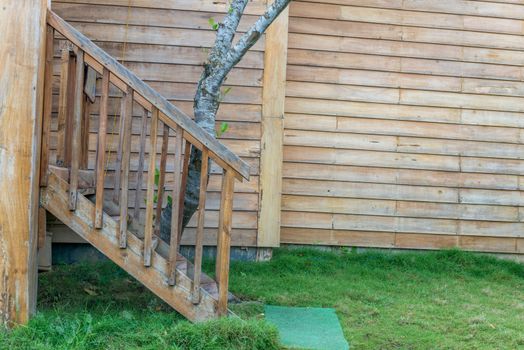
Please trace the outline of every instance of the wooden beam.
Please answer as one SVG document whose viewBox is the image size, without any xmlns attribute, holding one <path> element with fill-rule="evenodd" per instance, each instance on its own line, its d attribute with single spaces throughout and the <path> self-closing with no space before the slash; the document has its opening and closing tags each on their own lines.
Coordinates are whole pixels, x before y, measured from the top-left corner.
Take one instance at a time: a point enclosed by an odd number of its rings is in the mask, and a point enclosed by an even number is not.
<svg viewBox="0 0 524 350">
<path fill-rule="evenodd" d="M 285 94 L 288 36 L 288 10 L 286 8 L 267 30 L 265 40 L 264 70 L 263 83 L 262 128 L 260 168 L 260 201 L 257 243 L 258 247 L 278 247 L 280 243 L 280 227 L 283 155 L 283 129 Z"/>
<path fill-rule="evenodd" d="M 37 255 L 40 145 L 43 108 L 43 101 L 46 34 L 46 23 L 45 16 L 48 5 L 47 0 L 38 1 L 3 1 L 0 12 L 0 33 L 2 33 L 2 43 L 0 47 L 0 64 L 2 87 L 0 97 L 0 192 L 0 325 L 9 326 L 22 323 L 26 323 L 35 310 L 37 282 Z"/>
</svg>

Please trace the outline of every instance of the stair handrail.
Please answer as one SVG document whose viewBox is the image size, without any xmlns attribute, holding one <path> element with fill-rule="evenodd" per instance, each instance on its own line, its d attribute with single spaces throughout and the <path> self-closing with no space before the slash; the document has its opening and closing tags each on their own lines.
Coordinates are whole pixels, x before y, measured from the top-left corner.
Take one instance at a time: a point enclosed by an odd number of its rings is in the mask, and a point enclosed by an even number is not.
<svg viewBox="0 0 524 350">
<path fill-rule="evenodd" d="M 80 170 L 88 166 L 89 140 L 89 116 L 96 92 L 97 71 L 101 77 L 96 156 L 94 169 L 95 197 L 92 227 L 96 229 L 104 229 L 104 200 L 106 167 L 107 124 L 111 82 L 121 93 L 119 138 L 116 162 L 113 201 L 120 205 L 117 233 L 120 248 L 127 250 L 129 197 L 128 199 L 133 108 L 135 101 L 143 108 L 141 122 L 139 164 L 136 179 L 135 212 L 133 216 L 139 219 L 146 144 L 146 125 L 150 119 L 149 148 L 145 204 L 146 204 L 142 255 L 144 267 L 151 267 L 156 245 L 155 240 L 160 238 L 161 217 L 166 189 L 166 168 L 171 128 L 175 137 L 174 162 L 169 249 L 167 268 L 167 284 L 173 286 L 177 284 L 177 261 L 180 253 L 186 188 L 189 170 L 189 162 L 192 146 L 202 151 L 202 165 L 200 177 L 200 194 L 196 214 L 197 218 L 191 299 L 194 304 L 198 304 L 201 298 L 203 249 L 209 160 L 213 160 L 223 170 L 218 221 L 216 264 L 217 299 L 216 315 L 227 315 L 229 272 L 234 186 L 235 180 L 249 179 L 249 165 L 201 128 L 189 117 L 107 53 L 49 9 L 47 23 L 44 92 L 44 111 L 42 120 L 41 171 L 40 186 L 46 188 L 49 174 L 51 119 L 53 100 L 53 64 L 55 31 L 61 34 L 66 40 L 62 53 L 59 85 L 58 124 L 62 132 L 58 135 L 56 163 L 65 168 L 69 176 L 68 205 L 69 211 L 76 211 L 79 190 Z M 156 168 L 158 139 L 162 136 L 159 170 Z M 155 177 L 158 170 L 158 185 Z M 158 129 L 163 126 L 161 135 Z"/>
<path fill-rule="evenodd" d="M 151 111 L 153 106 L 161 112 L 158 118 L 172 128 L 181 127 L 184 131 L 184 137 L 200 149 L 207 148 L 210 153 L 210 158 L 226 169 L 231 169 L 239 180 L 244 179 L 249 180 L 250 172 L 250 166 L 229 149 L 199 126 L 187 115 L 137 76 L 131 71 L 81 33 L 51 10 L 48 10 L 47 17 L 48 24 L 83 51 L 85 56 L 85 61 L 96 69 L 98 64 L 100 69 L 105 68 L 111 72 L 111 82 L 117 86 L 129 86 L 134 90 L 137 102 L 147 109 Z"/>
</svg>

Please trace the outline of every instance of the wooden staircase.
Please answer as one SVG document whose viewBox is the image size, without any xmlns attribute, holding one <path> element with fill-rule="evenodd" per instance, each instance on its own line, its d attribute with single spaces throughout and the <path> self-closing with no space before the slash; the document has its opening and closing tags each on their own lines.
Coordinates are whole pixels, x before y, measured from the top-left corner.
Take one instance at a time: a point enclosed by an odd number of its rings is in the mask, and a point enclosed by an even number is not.
<svg viewBox="0 0 524 350">
<path fill-rule="evenodd" d="M 249 166 L 199 127 L 186 115 L 101 49 L 50 10 L 47 17 L 48 21 L 44 91 L 44 111 L 42 130 L 40 202 L 43 207 L 191 321 L 198 321 L 227 315 L 230 238 L 234 180 L 249 179 Z M 210 161 L 220 168 L 223 174 L 217 239 L 216 280 L 202 273 L 202 258 L 206 193 Z M 179 253 L 185 192 L 190 156 L 194 148 L 202 152 L 200 192 L 195 243 L 195 257 L 191 262 Z M 115 163 L 115 191 L 109 196 L 104 194 L 108 168 L 107 153 L 108 119 L 109 99 L 116 96 L 120 98 L 119 142 Z M 53 77 L 55 36 L 61 40 L 61 72 L 58 84 L 57 145 L 55 155 L 50 151 L 53 91 L 57 84 Z M 130 175 L 131 127 L 135 106 L 142 110 L 137 172 L 135 176 Z M 89 117 L 95 105 L 99 105 L 99 121 L 95 164 L 89 168 L 88 155 Z M 161 215 L 168 193 L 172 199 L 171 239 L 168 245 L 159 238 Z M 173 189 L 166 189 L 166 171 L 169 143 L 174 141 L 174 174 Z M 131 206 L 128 196 L 131 181 L 135 182 L 137 196 Z M 141 215 L 140 206 L 145 202 L 145 218 Z M 141 198 L 142 189 L 146 192 L 145 198 Z M 94 195 L 94 200 L 88 199 L 87 195 Z M 158 145 L 161 150 L 157 158 Z"/>
</svg>

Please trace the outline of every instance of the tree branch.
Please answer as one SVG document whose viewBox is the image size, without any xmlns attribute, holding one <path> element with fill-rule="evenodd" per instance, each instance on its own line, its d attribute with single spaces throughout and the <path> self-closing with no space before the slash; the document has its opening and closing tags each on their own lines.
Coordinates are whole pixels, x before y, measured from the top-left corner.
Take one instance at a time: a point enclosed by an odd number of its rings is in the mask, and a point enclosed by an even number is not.
<svg viewBox="0 0 524 350">
<path fill-rule="evenodd" d="M 215 54 L 220 55 L 226 54 L 231 47 L 233 39 L 246 6 L 249 0 L 234 0 L 231 4 L 228 13 L 224 19 L 219 25 L 216 38 L 215 44 L 213 48 L 216 52 Z"/>
<path fill-rule="evenodd" d="M 275 0 L 268 8 L 264 14 L 258 18 L 258 19 L 253 25 L 226 54 L 223 70 L 227 74 L 240 60 L 250 48 L 254 45 L 269 26 L 289 4 L 292 0 Z"/>
</svg>

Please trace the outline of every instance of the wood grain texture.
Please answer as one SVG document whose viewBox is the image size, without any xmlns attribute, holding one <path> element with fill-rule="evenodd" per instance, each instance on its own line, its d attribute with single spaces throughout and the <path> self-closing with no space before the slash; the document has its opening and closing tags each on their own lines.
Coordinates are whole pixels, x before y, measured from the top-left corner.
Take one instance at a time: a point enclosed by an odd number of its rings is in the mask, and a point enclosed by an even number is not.
<svg viewBox="0 0 524 350">
<path fill-rule="evenodd" d="M 107 128 L 107 121 L 108 117 L 107 108 L 107 104 L 109 96 L 110 73 L 108 69 L 104 69 L 102 79 L 102 91 L 100 107 L 99 127 L 96 163 L 96 202 L 93 221 L 95 228 L 102 228 L 103 222 L 104 187 L 104 182 L 106 162 L 106 150 Z"/>
<path fill-rule="evenodd" d="M 70 172 L 69 205 L 69 210 L 75 210 L 76 206 L 79 180 L 79 174 L 81 158 L 82 121 L 84 96 L 83 92 L 84 82 L 84 64 L 83 53 L 77 50 L 76 53 L 75 82 L 73 103 L 72 108 L 72 138 L 70 148 L 71 146 L 71 168 Z"/>
<path fill-rule="evenodd" d="M 40 161 L 40 148 L 44 91 L 44 76 L 46 52 L 46 14 L 48 1 L 11 1 L 3 3 L 0 13 L 0 31 L 2 35 L 2 45 L 0 45 L 0 58 L 2 89 L 0 96 L 0 167 L 2 175 L 0 179 L 0 276 L 0 327 L 10 327 L 28 322 L 29 318 L 36 310 L 37 271 L 38 211 Z"/>
<path fill-rule="evenodd" d="M 265 37 L 266 43 L 264 62 L 262 121 L 261 151 L 260 160 L 260 202 L 257 246 L 262 247 L 278 247 L 280 243 L 280 221 L 282 177 L 283 131 L 286 85 L 287 48 L 288 20 L 289 10 L 286 8 L 268 29 Z"/>
<path fill-rule="evenodd" d="M 192 102 L 195 87 L 202 70 L 202 64 L 207 58 L 207 49 L 190 45 L 197 44 L 202 45 L 214 34 L 209 27 L 208 20 L 211 16 L 218 22 L 227 11 L 227 3 L 185 2 L 132 2 L 128 10 L 128 2 L 102 2 L 87 0 L 83 1 L 53 1 L 53 9 L 56 13 L 85 34 L 110 55 L 120 61 L 135 74 L 167 98 L 183 112 L 189 116 L 193 115 Z M 224 120 L 229 124 L 229 130 L 220 137 L 220 141 L 250 165 L 250 175 L 256 177 L 251 181 L 245 182 L 245 186 L 257 188 L 260 148 L 262 101 L 262 84 L 264 64 L 264 51 L 256 50 L 250 50 L 228 77 L 226 85 L 232 88 L 222 103 L 217 118 L 217 130 Z M 120 124 L 119 115 L 120 100 L 117 89 L 125 89 L 122 79 L 112 75 L 111 80 L 112 85 L 108 111 L 109 118 L 108 129 L 109 169 L 106 176 L 114 181 L 106 181 L 106 191 L 118 195 L 110 190 L 119 183 L 112 175 L 115 151 L 118 144 L 112 140 L 111 133 L 117 133 L 112 126 Z M 143 128 L 140 121 L 141 113 L 140 104 L 146 104 L 146 108 L 152 108 L 139 94 L 133 113 L 132 133 L 131 172 L 130 187 L 135 182 L 139 147 L 135 135 L 139 136 Z M 257 18 L 250 8 L 257 8 L 261 11 L 265 2 L 252 1 L 248 5 L 247 14 L 240 23 L 239 32 L 244 31 Z M 99 98 L 92 105 L 89 131 L 91 143 L 98 127 L 98 110 Z M 176 140 L 171 132 L 169 144 L 166 178 L 173 179 L 173 150 Z M 90 55 L 86 55 L 88 64 L 95 64 L 97 72 L 102 72 L 103 67 L 95 63 Z M 225 163 L 217 165 L 213 161 L 209 168 L 216 174 Z M 144 218 L 142 203 L 132 208 L 137 208 L 136 216 Z M 128 39 L 124 45 L 126 22 L 130 24 Z M 64 40 L 59 33 L 55 43 L 57 48 Z M 129 200 L 143 200 L 133 194 L 131 189 Z M 103 33 L 105 26 L 113 27 L 112 33 Z M 87 160 L 92 162 L 93 143 L 89 147 L 91 154 Z M 147 40 L 150 35 L 156 35 L 155 43 Z M 55 63 L 55 77 L 60 73 Z M 165 33 L 177 33 L 177 36 L 166 36 Z M 234 244 L 244 246 L 245 240 Z M 102 41 L 110 37 L 115 41 Z M 191 143 L 195 140 L 186 134 Z M 240 190 L 244 184 L 235 187 Z M 163 135 L 160 129 L 157 135 Z M 60 52 L 55 50 L 55 56 Z"/>
<path fill-rule="evenodd" d="M 44 84 L 44 107 L 42 119 L 42 135 L 40 161 L 40 185 L 44 187 L 47 183 L 47 169 L 49 162 L 49 146 L 51 130 L 52 109 L 53 95 L 52 91 L 53 65 L 53 58 L 54 30 L 51 26 L 46 26 L 46 54 Z"/>
<path fill-rule="evenodd" d="M 128 221 L 129 177 L 130 147 L 130 139 L 132 118 L 133 98 L 133 91 L 129 88 L 124 96 L 122 132 L 123 133 L 122 142 L 121 173 L 117 173 L 115 178 L 120 177 L 121 188 L 119 201 L 120 209 L 120 217 L 118 222 L 119 228 L 119 242 L 120 248 L 127 248 L 127 225 Z"/>
<path fill-rule="evenodd" d="M 320 2 L 293 1 L 290 8 L 283 160 L 282 243 L 368 246 L 417 249 L 436 249 L 458 247 L 469 250 L 516 253 L 523 231 L 520 175 L 523 171 L 522 104 L 523 90 L 521 5 L 476 1 L 394 1 L 329 0 Z"/>
<path fill-rule="evenodd" d="M 145 267 L 151 266 L 151 260 L 153 248 L 153 235 L 154 229 L 153 225 L 154 207 L 155 181 L 156 152 L 150 152 L 149 156 L 150 160 L 148 170 L 147 184 L 146 188 L 147 192 L 146 197 L 146 214 L 145 225 L 144 242 L 143 263 Z M 152 150 L 156 150 L 157 136 L 156 134 L 159 117 L 159 110 L 154 107 L 152 112 L 150 144 Z"/>
</svg>

